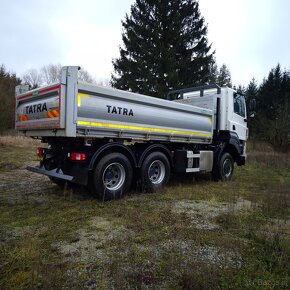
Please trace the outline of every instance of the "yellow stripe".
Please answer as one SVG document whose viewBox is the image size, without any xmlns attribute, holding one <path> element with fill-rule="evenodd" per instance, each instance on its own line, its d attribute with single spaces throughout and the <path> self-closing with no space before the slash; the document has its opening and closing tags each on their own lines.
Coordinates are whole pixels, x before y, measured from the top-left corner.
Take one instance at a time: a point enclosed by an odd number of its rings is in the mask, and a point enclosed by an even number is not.
<svg viewBox="0 0 290 290">
<path fill-rule="evenodd" d="M 77 121 L 77 125 L 82 125 L 94 127 L 104 127 L 114 129 L 124 129 L 142 131 L 147 131 L 159 133 L 168 133 L 175 134 L 188 135 L 203 136 L 210 137 L 213 135 L 209 133 L 193 132 L 184 131 L 176 130 L 172 130 L 155 128 L 126 125 L 113 124 L 105 123 L 101 123 L 85 121 Z"/>
<path fill-rule="evenodd" d="M 208 117 L 210 124 L 211 126 L 212 124 L 212 118 L 210 117 Z"/>
<path fill-rule="evenodd" d="M 81 98 L 89 98 L 91 97 L 87 94 L 78 93 L 78 97 L 77 95 L 78 101 L 78 107 L 82 106 L 81 105 Z"/>
</svg>

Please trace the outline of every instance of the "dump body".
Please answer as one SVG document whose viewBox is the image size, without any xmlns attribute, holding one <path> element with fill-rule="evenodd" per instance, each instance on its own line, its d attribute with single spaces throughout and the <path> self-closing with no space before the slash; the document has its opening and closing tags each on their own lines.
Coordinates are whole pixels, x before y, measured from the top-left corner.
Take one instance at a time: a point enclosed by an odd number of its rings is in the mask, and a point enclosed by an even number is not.
<svg viewBox="0 0 290 290">
<path fill-rule="evenodd" d="M 40 137 L 51 136 L 96 138 L 114 138 L 135 140 L 152 141 L 186 142 L 191 143 L 211 143 L 213 133 L 213 110 L 193 106 L 124 91 L 87 84 L 77 80 L 77 68 L 67 67 L 67 71 L 63 70 L 62 82 L 48 87 L 16 95 L 16 130 L 25 131 L 26 136 L 36 136 Z"/>
</svg>

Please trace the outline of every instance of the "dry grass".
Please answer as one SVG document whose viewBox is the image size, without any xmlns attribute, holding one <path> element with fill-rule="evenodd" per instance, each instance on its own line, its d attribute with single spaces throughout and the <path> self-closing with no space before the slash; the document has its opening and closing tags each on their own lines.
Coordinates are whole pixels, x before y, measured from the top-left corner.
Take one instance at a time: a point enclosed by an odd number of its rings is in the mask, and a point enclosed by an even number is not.
<svg viewBox="0 0 290 290">
<path fill-rule="evenodd" d="M 258 164 L 259 166 L 263 166 L 270 169 L 270 168 L 277 169 L 281 168 L 285 168 L 290 170 L 290 152 L 278 152 L 274 150 L 272 146 L 264 142 L 250 140 L 247 144 L 247 152 L 248 150 L 247 156 L 248 154 L 247 162 L 253 164 Z"/>
<path fill-rule="evenodd" d="M 262 141 L 252 140 L 248 140 L 247 143 L 247 150 L 250 152 L 256 152 L 254 151 L 263 152 L 273 152 L 275 151 L 273 147 L 268 143 Z"/>
<path fill-rule="evenodd" d="M 289 155 L 276 153 L 265 145 L 250 151 L 247 165 L 236 169 L 233 181 L 228 183 L 212 182 L 209 177 L 197 177 L 195 181 L 190 177 L 181 179 L 177 176 L 163 191 L 157 194 L 145 194 L 134 191 L 122 199 L 103 203 L 94 199 L 82 188 L 72 190 L 69 194 L 49 182 L 47 178 L 28 173 L 23 169 L 18 169 L 33 158 L 35 144 L 25 138 L 18 137 L 0 137 L 3 171 L 0 165 L 0 289 L 263 289 L 288 289 L 290 284 L 289 188 L 290 182 Z M 199 226 L 204 224 L 215 225 L 210 227 Z"/>
<path fill-rule="evenodd" d="M 20 135 L 0 135 L 0 146 L 15 146 L 20 147 L 37 146 L 39 143 L 40 145 L 40 140 L 33 139 L 19 134 Z"/>
</svg>

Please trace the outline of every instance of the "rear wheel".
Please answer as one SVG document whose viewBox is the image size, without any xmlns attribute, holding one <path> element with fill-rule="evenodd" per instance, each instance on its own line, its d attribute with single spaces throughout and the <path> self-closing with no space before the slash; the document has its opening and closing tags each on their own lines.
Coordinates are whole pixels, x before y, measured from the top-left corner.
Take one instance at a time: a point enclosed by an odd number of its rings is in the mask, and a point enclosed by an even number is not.
<svg viewBox="0 0 290 290">
<path fill-rule="evenodd" d="M 141 175 L 143 188 L 148 192 L 155 192 L 159 190 L 168 182 L 170 175 L 170 165 L 168 159 L 163 153 L 159 152 L 153 152 L 146 157 L 141 168 Z"/>
<path fill-rule="evenodd" d="M 110 200 L 115 198 L 119 198 L 128 191 L 131 185 L 133 173 L 131 164 L 127 157 L 120 153 L 110 153 L 102 158 L 98 163 L 93 173 L 91 185 L 91 189 L 93 193 L 99 198 L 106 200 Z"/>
</svg>

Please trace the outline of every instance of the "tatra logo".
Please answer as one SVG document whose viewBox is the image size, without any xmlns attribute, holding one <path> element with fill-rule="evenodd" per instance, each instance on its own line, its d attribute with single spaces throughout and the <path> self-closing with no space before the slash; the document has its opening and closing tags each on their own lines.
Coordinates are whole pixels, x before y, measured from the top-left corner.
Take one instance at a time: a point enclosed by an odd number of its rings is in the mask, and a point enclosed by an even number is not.
<svg viewBox="0 0 290 290">
<path fill-rule="evenodd" d="M 130 116 L 134 116 L 133 111 L 132 109 L 122 108 L 124 107 L 118 107 L 107 105 L 108 113 L 115 114 Z"/>
<path fill-rule="evenodd" d="M 40 103 L 42 104 L 38 104 L 27 106 L 25 107 L 26 111 L 26 114 L 36 113 L 40 112 L 47 111 L 47 107 L 46 103 Z"/>
</svg>

